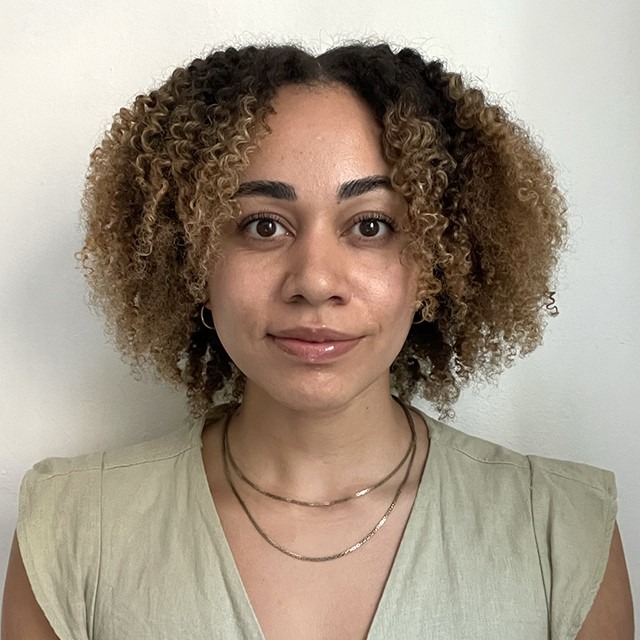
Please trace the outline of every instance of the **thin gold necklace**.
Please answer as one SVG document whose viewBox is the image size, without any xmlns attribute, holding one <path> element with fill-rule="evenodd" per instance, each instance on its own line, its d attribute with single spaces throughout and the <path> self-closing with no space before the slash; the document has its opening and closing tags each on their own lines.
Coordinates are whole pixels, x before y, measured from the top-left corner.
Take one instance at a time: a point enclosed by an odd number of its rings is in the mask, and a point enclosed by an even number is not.
<svg viewBox="0 0 640 640">
<path fill-rule="evenodd" d="M 246 515 L 256 530 L 267 543 L 285 555 L 298 560 L 310 562 L 323 562 L 337 559 L 345 556 L 357 550 L 369 541 L 383 526 L 394 509 L 410 475 L 416 452 L 416 445 L 415 426 L 411 415 L 407 407 L 398 400 L 406 415 L 412 434 L 412 441 L 409 462 L 407 469 L 399 486 L 389 506 L 382 517 L 373 528 L 360 540 L 346 549 L 337 553 L 325 556 L 306 556 L 287 549 L 272 539 L 259 525 L 242 499 L 232 480 L 229 466 L 228 455 L 227 433 L 232 413 L 228 414 L 224 424 L 222 450 L 225 475 L 232 491 Z"/>
<path fill-rule="evenodd" d="M 364 496 L 383 485 L 399 472 L 406 462 L 411 453 L 412 449 L 416 443 L 415 431 L 412 429 L 410 443 L 408 449 L 399 463 L 394 469 L 383 478 L 375 483 L 350 495 L 333 500 L 323 501 L 306 501 L 291 497 L 281 496 L 268 491 L 261 488 L 244 474 L 236 462 L 232 454 L 227 435 L 228 425 L 226 425 L 224 435 L 226 439 L 226 449 L 228 460 L 237 476 L 246 484 L 259 493 L 269 498 L 290 504 L 307 507 L 328 507 L 350 501 Z"/>
</svg>

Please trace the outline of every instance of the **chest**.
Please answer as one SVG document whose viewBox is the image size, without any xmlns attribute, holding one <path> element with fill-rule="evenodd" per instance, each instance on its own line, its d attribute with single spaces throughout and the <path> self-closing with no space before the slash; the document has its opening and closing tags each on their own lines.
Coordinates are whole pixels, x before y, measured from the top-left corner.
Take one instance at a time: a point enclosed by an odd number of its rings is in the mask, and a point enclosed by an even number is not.
<svg viewBox="0 0 640 640">
<path fill-rule="evenodd" d="M 242 486 L 233 490 L 221 471 L 224 466 L 220 461 L 207 470 L 208 484 L 224 534 L 249 606 L 265 639 L 360 640 L 367 638 L 384 592 L 414 504 L 428 449 L 427 438 L 420 437 L 416 464 L 410 466 L 402 483 L 399 477 L 365 497 L 326 508 L 308 508 L 269 499 Z M 344 556 L 319 562 L 294 558 L 281 551 L 288 550 L 310 558 L 328 556 L 345 551 L 354 545 L 358 547 Z"/>
<path fill-rule="evenodd" d="M 453 525 L 445 512 L 414 513 L 396 555 L 397 543 L 402 530 L 401 519 L 391 520 L 363 548 L 341 560 L 318 564 L 290 561 L 231 519 L 224 535 L 216 518 L 206 519 L 213 513 L 194 494 L 185 496 L 184 514 L 177 503 L 164 510 L 155 504 L 141 514 L 135 527 L 120 524 L 132 520 L 124 505 L 120 505 L 121 520 L 107 516 L 104 531 L 100 581 L 96 592 L 93 640 L 169 639 L 178 638 L 240 640 L 307 638 L 380 640 L 390 638 L 444 640 L 529 638 L 548 639 L 547 612 L 535 544 L 524 536 L 508 536 L 509 513 L 491 529 L 489 521 L 478 527 Z M 274 538 L 284 541 L 286 532 L 273 530 Z M 301 541 L 288 540 L 294 549 Z"/>
<path fill-rule="evenodd" d="M 265 638 L 283 640 L 304 638 L 308 640 L 354 639 L 360 640 L 367 637 L 389 577 L 401 536 L 401 526 L 390 526 L 387 531 L 382 530 L 364 546 L 347 556 L 326 562 L 308 562 L 290 558 L 269 546 L 262 540 L 258 541 L 248 530 L 236 529 L 228 538 L 246 594 Z"/>
<path fill-rule="evenodd" d="M 258 535 L 234 500 L 214 492 L 215 509 L 205 473 L 199 473 L 196 487 L 177 493 L 174 473 L 144 504 L 130 499 L 130 493 L 109 494 L 104 500 L 100 580 L 95 593 L 87 589 L 87 610 L 94 632 L 88 636 L 94 640 L 172 640 L 176 638 L 243 640 L 304 638 L 385 640 L 390 638 L 444 640 L 510 640 L 514 638 L 547 639 L 549 635 L 545 590 L 540 575 L 540 561 L 528 522 L 529 506 L 526 500 L 506 500 L 498 518 L 481 518 L 481 508 L 460 492 L 444 491 L 438 477 L 429 477 L 429 492 L 414 504 L 415 490 L 408 492 L 381 530 L 365 545 L 347 557 L 324 563 L 294 561 L 272 548 Z M 374 525 L 369 516 L 341 521 L 335 521 L 335 531 L 305 520 L 298 529 L 292 519 L 279 518 L 274 509 L 253 511 L 268 533 L 287 548 L 311 554 L 342 550 L 356 541 Z M 478 495 L 499 495 L 498 489 L 482 488 Z"/>
</svg>

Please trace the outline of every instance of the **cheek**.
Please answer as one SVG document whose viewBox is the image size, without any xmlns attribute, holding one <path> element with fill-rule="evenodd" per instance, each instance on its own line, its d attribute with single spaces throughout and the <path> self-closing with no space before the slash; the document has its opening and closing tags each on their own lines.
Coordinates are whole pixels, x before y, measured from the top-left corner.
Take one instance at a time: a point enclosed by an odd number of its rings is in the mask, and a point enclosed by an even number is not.
<svg viewBox="0 0 640 640">
<path fill-rule="evenodd" d="M 396 313 L 405 308 L 409 310 L 413 308 L 417 292 L 417 277 L 415 268 L 403 264 L 398 261 L 390 261 L 382 269 L 364 270 L 359 273 L 357 279 L 358 287 L 371 302 Z"/>
<path fill-rule="evenodd" d="M 233 275 L 237 273 L 225 259 L 225 262 L 217 265 L 210 277 L 208 283 L 209 305 L 211 309 L 217 329 L 220 332 L 225 323 L 226 316 L 231 312 L 237 308 L 238 302 L 236 299 L 236 294 L 242 291 Z"/>
<path fill-rule="evenodd" d="M 269 295 L 269 283 L 264 271 L 247 265 L 245 261 L 240 260 L 226 259 L 224 263 L 218 266 L 214 271 L 209 280 L 208 289 L 210 305 L 215 321 L 220 324 L 225 323 L 233 328 L 238 328 L 241 321 L 245 324 L 256 315 Z M 226 326 L 223 330 L 228 334 L 230 327 Z"/>
</svg>

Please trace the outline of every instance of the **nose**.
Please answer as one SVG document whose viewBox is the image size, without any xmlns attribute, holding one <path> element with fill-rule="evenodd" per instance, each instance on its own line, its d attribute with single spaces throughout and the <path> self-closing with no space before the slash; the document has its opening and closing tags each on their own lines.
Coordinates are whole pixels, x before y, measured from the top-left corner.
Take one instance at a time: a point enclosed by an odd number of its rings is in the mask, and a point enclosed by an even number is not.
<svg viewBox="0 0 640 640">
<path fill-rule="evenodd" d="M 282 297 L 287 302 L 306 303 L 316 306 L 328 303 L 345 304 L 351 299 L 349 249 L 340 240 L 332 230 L 318 231 L 300 234 L 290 246 L 284 257 L 284 277 L 282 285 Z"/>
</svg>

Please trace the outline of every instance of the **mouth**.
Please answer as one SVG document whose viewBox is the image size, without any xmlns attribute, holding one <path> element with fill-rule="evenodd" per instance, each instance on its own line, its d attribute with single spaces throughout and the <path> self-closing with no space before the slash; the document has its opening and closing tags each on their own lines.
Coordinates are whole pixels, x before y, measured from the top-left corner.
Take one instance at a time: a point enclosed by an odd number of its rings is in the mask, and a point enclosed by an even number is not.
<svg viewBox="0 0 640 640">
<path fill-rule="evenodd" d="M 362 341 L 362 336 L 355 336 L 332 330 L 322 329 L 297 328 L 280 332 L 267 334 L 267 338 L 281 351 L 302 361 L 316 363 L 332 360 L 346 354 L 357 346 Z"/>
<path fill-rule="evenodd" d="M 325 327 L 304 327 L 300 326 L 269 332 L 269 335 L 276 338 L 291 339 L 295 339 L 307 342 L 333 342 L 353 340 L 361 336 L 356 333 L 347 333 L 337 330 Z"/>
</svg>

